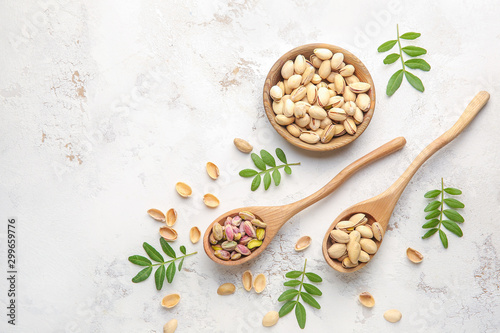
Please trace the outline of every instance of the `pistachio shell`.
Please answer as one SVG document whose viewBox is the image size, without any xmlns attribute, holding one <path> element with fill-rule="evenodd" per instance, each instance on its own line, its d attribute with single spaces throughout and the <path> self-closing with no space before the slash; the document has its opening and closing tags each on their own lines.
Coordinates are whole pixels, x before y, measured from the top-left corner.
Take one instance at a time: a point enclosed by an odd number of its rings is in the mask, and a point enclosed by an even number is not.
<svg viewBox="0 0 500 333">
<path fill-rule="evenodd" d="M 406 252 L 408 259 L 414 263 L 419 263 L 423 261 L 423 255 L 419 252 L 414 249 L 410 248 L 408 248 Z"/>
<path fill-rule="evenodd" d="M 302 132 L 301 128 L 297 125 L 295 124 L 291 124 L 286 127 L 288 132 L 295 137 L 299 137 Z"/>
<path fill-rule="evenodd" d="M 318 70 L 318 74 L 322 79 L 326 79 L 331 73 L 331 68 L 330 61 L 328 60 L 324 60 L 320 66 L 320 67 Z"/>
<path fill-rule="evenodd" d="M 371 225 L 374 236 L 374 237 L 377 241 L 381 241 L 383 237 L 384 233 L 384 231 L 380 223 L 376 222 L 375 222 Z"/>
<path fill-rule="evenodd" d="M 358 125 L 362 123 L 364 118 L 364 115 L 362 111 L 357 107 L 355 112 L 353 116 L 353 118 L 356 124 Z"/>
<path fill-rule="evenodd" d="M 311 118 L 307 113 L 304 117 L 300 118 L 296 118 L 295 121 L 295 125 L 296 123 L 299 127 L 304 128 L 309 125 Z"/>
<path fill-rule="evenodd" d="M 366 217 L 366 215 L 362 213 L 357 213 L 350 217 L 349 221 L 354 222 L 356 227 L 362 225 L 366 224 L 368 220 Z"/>
<path fill-rule="evenodd" d="M 252 279 L 253 281 L 252 273 L 248 270 L 244 272 L 242 276 L 242 280 L 243 286 L 246 291 L 250 291 L 252 288 Z"/>
<path fill-rule="evenodd" d="M 303 131 L 299 137 L 302 141 L 303 141 L 310 144 L 314 144 L 318 142 L 320 139 L 319 135 L 317 133 L 310 131 Z"/>
<path fill-rule="evenodd" d="M 149 216 L 151 216 L 154 220 L 162 222 L 165 222 L 165 215 L 160 210 L 156 209 L 149 209 L 147 212 Z"/>
<path fill-rule="evenodd" d="M 178 194 L 183 197 L 187 197 L 191 196 L 192 192 L 192 190 L 190 186 L 182 182 L 178 182 L 175 187 Z"/>
<path fill-rule="evenodd" d="M 273 326 L 278 322 L 279 318 L 279 313 L 276 311 L 270 311 L 263 317 L 262 324 L 265 327 L 269 327 Z"/>
<path fill-rule="evenodd" d="M 345 102 L 352 101 L 354 102 L 356 99 L 356 95 L 351 89 L 349 86 L 346 86 L 344 89 L 343 97 Z"/>
<path fill-rule="evenodd" d="M 303 74 L 304 71 L 306 67 L 306 60 L 304 56 L 302 55 L 298 55 L 295 60 L 294 63 L 294 72 L 298 74 Z"/>
<path fill-rule="evenodd" d="M 330 238 L 334 241 L 338 243 L 346 244 L 348 243 L 350 239 L 349 234 L 343 231 L 334 229 L 330 233 Z"/>
<path fill-rule="evenodd" d="M 311 106 L 308 112 L 309 114 L 312 118 L 322 120 L 326 118 L 327 117 L 327 113 L 322 107 L 314 105 L 315 106 Z"/>
<path fill-rule="evenodd" d="M 360 254 L 358 260 L 360 262 L 366 262 L 370 261 L 371 258 L 369 254 L 364 251 L 360 251 Z"/>
<path fill-rule="evenodd" d="M 220 173 L 219 174 L 219 169 L 215 164 L 211 162 L 207 162 L 206 167 L 207 172 L 210 178 L 214 179 L 214 180 L 218 178 Z"/>
<path fill-rule="evenodd" d="M 281 70 L 281 74 L 283 78 L 287 80 L 288 79 L 293 75 L 294 71 L 294 62 L 291 60 L 287 60 L 289 61 L 286 61 Z"/>
<path fill-rule="evenodd" d="M 283 115 L 287 116 L 285 117 L 290 117 L 294 116 L 295 103 L 291 100 L 290 99 L 285 102 L 285 105 L 283 109 Z"/>
<path fill-rule="evenodd" d="M 316 84 L 317 84 L 321 83 L 322 79 L 320 75 L 318 74 L 314 74 L 311 80 L 311 83 Z"/>
<path fill-rule="evenodd" d="M 206 206 L 212 208 L 216 208 L 220 203 L 219 199 L 215 196 L 212 194 L 208 193 L 204 195 L 203 200 Z"/>
<path fill-rule="evenodd" d="M 321 121 L 317 119 L 315 119 L 311 117 L 311 120 L 309 124 L 309 128 L 312 129 L 310 130 L 316 132 L 320 127 Z M 321 135 L 319 133 L 315 133 L 319 136 Z"/>
<path fill-rule="evenodd" d="M 241 211 L 240 213 L 239 211 L 239 215 L 243 220 L 247 220 L 251 221 L 255 219 L 256 218 L 255 215 L 250 212 L 246 211 Z"/>
<path fill-rule="evenodd" d="M 295 120 L 295 118 L 293 117 L 287 117 L 284 115 L 277 115 L 275 118 L 276 123 L 280 124 L 278 125 L 286 126 L 292 124 Z"/>
<path fill-rule="evenodd" d="M 335 90 L 337 94 L 343 94 L 346 84 L 344 79 L 342 75 L 338 74 L 336 74 L 334 78 L 334 80 Z"/>
<path fill-rule="evenodd" d="M 253 150 L 253 146 L 251 145 L 246 141 L 240 138 L 235 138 L 233 142 L 237 149 L 244 153 L 249 153 Z M 283 106 L 283 104 L 281 107 L 281 111 Z M 282 114 L 282 113 L 283 112 L 279 113 Z"/>
<path fill-rule="evenodd" d="M 330 118 L 327 117 L 323 119 L 320 124 L 320 128 L 325 129 L 330 125 L 334 123 L 333 122 Z"/>
<path fill-rule="evenodd" d="M 350 231 L 354 230 L 355 224 L 354 222 L 348 221 L 342 221 L 338 222 L 335 228 L 338 230 L 341 230 L 345 232 L 352 232 Z"/>
<path fill-rule="evenodd" d="M 178 294 L 169 294 L 162 299 L 161 304 L 163 307 L 168 308 L 172 308 L 178 304 L 180 300 L 180 295 Z"/>
<path fill-rule="evenodd" d="M 351 260 L 347 257 L 345 258 L 344 258 L 342 262 L 342 266 L 345 268 L 352 268 L 358 266 L 358 265 L 357 261 L 356 263 L 351 262 Z"/>
<path fill-rule="evenodd" d="M 178 325 L 178 321 L 176 319 L 172 319 L 166 323 L 163 327 L 163 333 L 174 333 L 176 330 Z"/>
<path fill-rule="evenodd" d="M 361 249 L 369 254 L 374 254 L 376 253 L 378 248 L 377 247 L 376 243 L 373 240 L 364 238 L 359 241 L 361 248 Z"/>
<path fill-rule="evenodd" d="M 331 61 L 330 61 L 332 69 L 332 70 L 336 71 L 340 69 L 341 64 L 342 64 L 344 59 L 344 55 L 341 53 L 335 53 L 332 57 Z"/>
<path fill-rule="evenodd" d="M 344 135 L 346 132 L 344 126 L 341 124 L 335 124 L 335 132 L 334 137 L 336 137 Z"/>
<path fill-rule="evenodd" d="M 362 305 L 366 307 L 371 308 L 375 305 L 375 301 L 372 295 L 368 292 L 364 292 L 359 295 L 359 300 Z"/>
<path fill-rule="evenodd" d="M 169 241 L 174 241 L 177 239 L 178 235 L 175 229 L 172 228 L 167 226 L 161 226 L 159 230 L 160 235 L 166 240 Z"/>
<path fill-rule="evenodd" d="M 346 120 L 347 119 L 347 115 L 344 109 L 333 107 L 335 108 L 331 108 L 328 112 L 328 117 L 334 121 L 337 122 L 342 122 Z"/>
<path fill-rule="evenodd" d="M 323 60 L 327 60 L 333 57 L 333 52 L 328 49 L 324 48 L 318 48 L 313 50 L 314 54 L 320 59 Z"/>
<path fill-rule="evenodd" d="M 190 233 L 189 234 L 191 242 L 194 244 L 198 242 L 201 236 L 200 230 L 195 226 L 190 229 Z"/>
<path fill-rule="evenodd" d="M 335 133 L 335 125 L 333 124 L 329 124 L 324 130 L 320 138 L 321 142 L 323 143 L 327 143 L 331 141 Z M 328 119 L 330 118 L 325 118 Z"/>
<path fill-rule="evenodd" d="M 315 75 L 315 69 L 313 66 L 307 65 L 305 70 L 303 74 L 302 75 L 302 80 L 301 82 L 304 86 L 311 82 L 311 81 Z"/>
<path fill-rule="evenodd" d="M 350 89 L 355 93 L 364 93 L 368 91 L 371 87 L 372 86 L 368 83 L 362 82 L 357 82 L 349 85 Z"/>
<path fill-rule="evenodd" d="M 335 243 L 329 247 L 327 252 L 330 257 L 334 259 L 338 259 L 340 258 L 346 253 L 347 249 L 345 244 L 337 243 Z"/>
<path fill-rule="evenodd" d="M 300 86 L 302 79 L 302 75 L 296 74 L 290 77 L 287 83 L 288 84 L 288 88 L 293 90 L 294 89 Z"/>
<path fill-rule="evenodd" d="M 322 107 L 327 105 L 330 99 L 330 95 L 329 91 L 327 87 L 321 87 L 319 88 L 318 89 L 318 97 L 317 101 L 318 105 Z"/>
<path fill-rule="evenodd" d="M 355 75 L 350 75 L 352 76 L 345 77 L 345 80 L 348 85 L 350 85 L 357 82 L 360 82 L 359 78 Z"/>
<path fill-rule="evenodd" d="M 357 129 L 357 127 L 353 119 L 351 118 L 347 118 L 343 123 L 343 125 L 346 131 L 349 135 L 353 135 L 356 133 Z"/>
<path fill-rule="evenodd" d="M 390 309 L 392 310 L 387 310 L 384 314 L 384 318 L 388 321 L 392 323 L 394 323 L 400 321 L 402 317 L 402 315 L 400 311 L 395 309 Z"/>
<path fill-rule="evenodd" d="M 309 247 L 311 243 L 311 237 L 309 236 L 303 236 L 299 238 L 295 245 L 295 250 L 298 252 L 302 251 Z"/>
<path fill-rule="evenodd" d="M 267 283 L 264 274 L 258 274 L 255 278 L 253 283 L 253 287 L 256 293 L 261 293 L 265 288 Z"/>
<path fill-rule="evenodd" d="M 357 265 L 361 249 L 360 243 L 351 239 L 347 245 L 348 257 L 352 263 Z"/>
<path fill-rule="evenodd" d="M 294 103 L 295 102 L 302 100 L 305 97 L 307 92 L 305 87 L 303 84 L 292 91 L 291 95 L 291 99 Z"/>
<path fill-rule="evenodd" d="M 371 100 L 369 96 L 367 94 L 363 93 L 359 94 L 358 94 L 356 99 L 355 102 L 357 106 L 361 111 L 366 112 L 370 109 L 371 104 Z"/>
<path fill-rule="evenodd" d="M 172 208 L 168 210 L 166 216 L 166 222 L 167 226 L 171 227 L 176 223 L 177 217 L 177 213 L 175 209 Z"/>
<path fill-rule="evenodd" d="M 235 285 L 231 283 L 225 283 L 218 287 L 217 294 L 220 295 L 229 295 L 234 293 L 235 291 Z"/>
<path fill-rule="evenodd" d="M 273 101 L 272 108 L 274 112 L 276 115 L 283 114 L 283 108 L 284 106 L 283 97 L 279 102 Z"/>
<path fill-rule="evenodd" d="M 355 69 L 353 65 L 345 65 L 347 66 L 342 67 L 339 72 L 342 76 L 347 77 L 353 75 L 355 71 Z"/>
<path fill-rule="evenodd" d="M 328 107 L 333 108 L 342 108 L 344 104 L 344 98 L 341 96 L 334 96 L 330 98 L 327 104 Z"/>
<path fill-rule="evenodd" d="M 355 228 L 355 230 L 359 232 L 363 238 L 369 238 L 369 239 L 373 237 L 373 233 L 371 228 L 369 226 L 365 225 L 362 225 Z"/>
<path fill-rule="evenodd" d="M 321 60 L 317 55 L 313 54 L 310 57 L 310 64 L 315 68 L 319 68 L 322 62 L 322 58 Z"/>
</svg>

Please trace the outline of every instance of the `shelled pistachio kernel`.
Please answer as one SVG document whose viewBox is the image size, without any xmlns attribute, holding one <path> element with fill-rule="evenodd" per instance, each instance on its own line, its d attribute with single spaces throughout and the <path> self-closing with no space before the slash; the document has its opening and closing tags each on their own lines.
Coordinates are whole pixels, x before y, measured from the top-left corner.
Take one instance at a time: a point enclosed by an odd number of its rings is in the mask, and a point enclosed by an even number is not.
<svg viewBox="0 0 500 333">
<path fill-rule="evenodd" d="M 218 258 L 225 261 L 234 261 L 246 257 L 261 246 L 265 237 L 267 225 L 252 213 L 247 211 L 242 211 L 232 216 L 227 217 L 223 224 L 215 223 L 212 227 L 212 231 L 209 236 L 209 241 L 214 251 L 214 255 Z"/>
</svg>

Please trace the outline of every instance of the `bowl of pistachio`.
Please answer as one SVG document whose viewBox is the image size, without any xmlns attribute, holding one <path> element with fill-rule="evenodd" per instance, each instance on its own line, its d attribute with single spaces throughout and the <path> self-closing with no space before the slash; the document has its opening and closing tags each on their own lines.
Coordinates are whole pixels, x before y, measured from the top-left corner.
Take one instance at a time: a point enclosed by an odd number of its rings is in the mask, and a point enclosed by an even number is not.
<svg viewBox="0 0 500 333">
<path fill-rule="evenodd" d="M 311 151 L 329 151 L 345 146 L 361 135 L 368 126 L 373 115 L 375 104 L 375 90 L 373 81 L 367 68 L 355 55 L 342 48 L 328 44 L 315 43 L 300 46 L 291 50 L 278 59 L 269 72 L 265 81 L 263 95 L 264 108 L 271 124 L 280 135 L 293 145 Z"/>
</svg>

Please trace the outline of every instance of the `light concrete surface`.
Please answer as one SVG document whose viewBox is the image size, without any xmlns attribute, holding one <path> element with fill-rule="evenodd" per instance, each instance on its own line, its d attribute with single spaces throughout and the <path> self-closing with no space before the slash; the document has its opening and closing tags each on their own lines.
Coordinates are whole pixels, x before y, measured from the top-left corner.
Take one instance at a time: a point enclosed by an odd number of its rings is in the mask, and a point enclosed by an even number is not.
<svg viewBox="0 0 500 333">
<path fill-rule="evenodd" d="M 174 317 L 180 322 L 177 332 L 300 332 L 293 313 L 281 319 L 274 328 L 265 329 L 260 325 L 264 313 L 281 308 L 276 298 L 283 292 L 284 272 L 301 268 L 306 257 L 309 269 L 323 276 L 321 311 L 307 307 L 307 332 L 496 332 L 500 329 L 499 250 L 499 101 L 500 9 L 496 1 L 341 2 L 337 1 L 83 1 L 3 1 L 0 5 L 0 134 L 0 268 L 6 272 L 6 226 L 8 217 L 17 217 L 18 307 L 16 327 L 6 324 L 7 278 L 0 277 L 1 332 L 162 332 L 162 325 Z M 261 96 L 265 76 L 278 57 L 295 46 L 315 42 L 336 44 L 356 54 L 369 69 L 376 84 L 377 103 L 373 120 L 361 137 L 349 146 L 334 152 L 319 154 L 300 150 L 285 142 L 272 128 L 264 113 Z M 407 138 L 406 148 L 359 172 L 329 197 L 291 219 L 260 258 L 241 267 L 224 268 L 207 259 L 201 244 L 190 244 L 187 232 L 195 224 L 203 231 L 210 222 L 228 209 L 249 205 L 277 205 L 293 202 L 319 189 L 349 163 L 398 135 Z M 369 265 L 353 275 L 341 275 L 324 263 L 320 244 L 328 226 L 345 207 L 380 193 L 393 183 L 420 151 L 455 122 L 473 96 L 482 89 L 491 93 L 491 100 L 469 127 L 454 141 L 426 162 L 410 183 L 396 206 L 381 250 Z M 157 292 L 152 277 L 137 285 L 130 280 L 141 269 L 126 260 L 129 255 L 142 254 L 144 240 L 158 247 L 158 223 L 145 214 L 152 207 L 166 211 L 173 206 L 178 212 L 176 251 L 181 244 L 198 254 L 188 259 L 172 284 Z M 376 47 L 395 36 L 398 22 L 401 32 L 418 31 L 423 36 L 407 44 L 425 47 L 429 53 L 423 57 L 433 66 L 430 72 L 413 71 L 423 80 L 426 91 L 419 94 L 406 81 L 391 99 L 385 95 L 385 85 L 400 64 L 384 65 Z M 422 241 L 426 191 L 438 187 L 442 176 L 446 185 L 463 189 L 464 238 L 448 233 L 450 246 L 444 250 L 437 236 Z M 246 138 L 257 150 L 282 148 L 290 161 L 303 163 L 277 187 L 250 192 L 250 180 L 238 176 L 239 170 L 252 166 L 250 157 L 236 150 L 231 140 L 236 137 Z M 247 293 L 239 283 L 242 272 L 265 273 L 269 284 L 263 294 Z M 160 306 L 161 297 L 177 291 L 183 297 L 177 307 L 167 310 Z M 189 199 L 179 198 L 173 187 L 180 180 L 192 185 L 195 194 Z M 374 309 L 365 309 L 357 301 L 358 293 L 369 290 L 377 300 Z M 406 247 L 414 247 L 426 256 L 418 267 L 406 260 Z M 310 235 L 314 243 L 304 252 L 296 253 L 292 246 L 301 235 Z M 201 196 L 210 191 L 222 200 L 217 210 L 204 207 Z M 204 169 L 207 160 L 218 164 L 222 175 L 216 182 L 208 178 Z M 216 288 L 226 281 L 237 284 L 235 296 L 219 297 Z M 383 312 L 394 307 L 404 314 L 399 324 L 385 322 Z"/>
</svg>

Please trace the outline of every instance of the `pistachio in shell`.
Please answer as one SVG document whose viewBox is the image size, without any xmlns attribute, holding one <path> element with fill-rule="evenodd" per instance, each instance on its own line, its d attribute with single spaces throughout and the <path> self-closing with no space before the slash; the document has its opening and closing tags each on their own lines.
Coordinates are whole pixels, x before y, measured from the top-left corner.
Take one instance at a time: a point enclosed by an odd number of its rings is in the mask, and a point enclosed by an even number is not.
<svg viewBox="0 0 500 333">
<path fill-rule="evenodd" d="M 214 195 L 210 193 L 204 194 L 203 201 L 207 207 L 214 208 L 218 207 L 220 203 L 219 199 Z"/>
<path fill-rule="evenodd" d="M 189 234 L 191 242 L 194 244 L 198 242 L 201 236 L 201 233 L 197 226 L 190 228 L 190 232 Z"/>
<path fill-rule="evenodd" d="M 389 310 L 387 310 L 383 315 L 386 320 L 392 323 L 395 323 L 401 320 L 402 316 L 402 314 L 399 310 L 393 309 Z"/>
<path fill-rule="evenodd" d="M 192 194 L 192 190 L 190 186 L 182 182 L 178 182 L 175 187 L 178 194 L 183 197 L 185 198 L 191 196 Z"/>
<path fill-rule="evenodd" d="M 175 229 L 172 228 L 167 226 L 162 226 L 159 231 L 160 235 L 167 241 L 174 241 L 177 239 L 178 235 Z"/>
<path fill-rule="evenodd" d="M 150 216 L 155 220 L 161 222 L 165 222 L 165 215 L 160 210 L 156 209 L 152 208 L 154 209 L 149 209 L 147 212 L 149 216 Z"/>
<path fill-rule="evenodd" d="M 234 293 L 235 291 L 235 285 L 231 283 L 225 283 L 218 287 L 217 294 L 220 295 L 229 295 Z"/>
<path fill-rule="evenodd" d="M 408 248 L 406 252 L 408 259 L 412 262 L 417 264 L 422 262 L 423 260 L 423 255 L 419 252 L 414 249 L 410 248 Z"/>
<path fill-rule="evenodd" d="M 168 308 L 172 308 L 178 304 L 180 300 L 180 295 L 178 294 L 169 294 L 162 299 L 161 304 L 163 307 Z"/>
<path fill-rule="evenodd" d="M 304 250 L 310 246 L 311 242 L 311 237 L 309 236 L 303 236 L 299 238 L 295 245 L 295 251 L 299 252 Z"/>
<path fill-rule="evenodd" d="M 265 288 L 267 283 L 266 280 L 265 275 L 261 273 L 256 276 L 253 283 L 253 287 L 256 293 L 261 293 Z"/>
<path fill-rule="evenodd" d="M 235 138 L 233 142 L 234 142 L 234 144 L 238 150 L 244 153 L 249 153 L 253 150 L 253 146 L 246 141 L 240 138 Z"/>
<path fill-rule="evenodd" d="M 177 213 L 175 209 L 172 208 L 168 210 L 166 216 L 166 222 L 167 226 L 171 227 L 176 223 L 177 217 Z"/>
<path fill-rule="evenodd" d="M 220 173 L 219 172 L 219 168 L 215 164 L 211 162 L 207 162 L 206 167 L 207 173 L 211 179 L 215 180 L 219 177 Z"/>
<path fill-rule="evenodd" d="M 248 270 L 244 272 L 242 276 L 242 280 L 243 286 L 246 291 L 250 291 L 252 288 L 253 277 L 251 272 Z"/>
<path fill-rule="evenodd" d="M 371 308 L 375 305 L 375 301 L 372 295 L 368 292 L 364 292 L 359 295 L 359 301 L 362 305 L 366 307 Z"/>
<path fill-rule="evenodd" d="M 163 327 L 163 333 L 174 333 L 176 330 L 178 325 L 178 321 L 176 319 L 172 319 L 166 323 Z"/>
<path fill-rule="evenodd" d="M 264 327 L 269 327 L 273 326 L 278 322 L 279 318 L 279 313 L 276 311 L 269 311 L 263 318 L 262 323 Z"/>
</svg>

